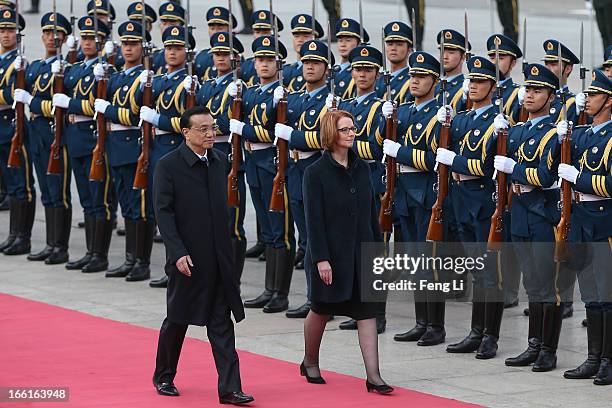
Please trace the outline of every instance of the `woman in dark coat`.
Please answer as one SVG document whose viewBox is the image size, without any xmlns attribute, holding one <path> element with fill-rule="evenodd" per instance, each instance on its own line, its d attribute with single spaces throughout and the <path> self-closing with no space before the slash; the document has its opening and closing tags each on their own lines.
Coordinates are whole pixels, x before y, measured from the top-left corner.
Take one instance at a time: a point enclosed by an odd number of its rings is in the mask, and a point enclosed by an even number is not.
<svg viewBox="0 0 612 408">
<path fill-rule="evenodd" d="M 375 197 L 368 165 L 355 154 L 352 149 L 356 130 L 352 116 L 349 112 L 335 110 L 327 113 L 321 120 L 321 139 L 325 152 L 320 159 L 307 168 L 303 183 L 304 201 L 308 240 L 305 262 L 306 270 L 311 276 L 311 309 L 306 319 L 304 328 L 305 344 L 305 356 L 300 368 L 301 373 L 311 383 L 323 384 L 318 365 L 320 343 L 329 315 L 345 315 L 357 320 L 359 341 L 367 375 L 366 385 L 368 392 L 390 393 L 393 388 L 385 384 L 379 373 L 378 340 L 375 317 L 378 303 L 361 301 L 360 292 L 362 285 L 368 285 L 363 280 L 359 270 L 362 242 L 382 242 L 375 207 Z"/>
</svg>

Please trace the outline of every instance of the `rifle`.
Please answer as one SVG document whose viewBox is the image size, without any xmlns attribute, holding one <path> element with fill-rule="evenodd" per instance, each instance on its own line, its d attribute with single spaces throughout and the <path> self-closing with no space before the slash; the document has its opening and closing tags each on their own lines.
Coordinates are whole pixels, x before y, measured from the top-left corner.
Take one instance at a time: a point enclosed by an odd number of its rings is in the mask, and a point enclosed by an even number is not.
<svg viewBox="0 0 612 408">
<path fill-rule="evenodd" d="M 70 0 L 70 22 L 72 29 L 72 35 L 76 35 L 76 17 L 74 14 L 74 7 L 73 0 Z M 66 61 L 67 59 L 68 63 L 72 64 L 76 63 L 77 59 L 77 49 L 76 42 L 75 40 L 75 45 L 68 51 Z"/>
<path fill-rule="evenodd" d="M 397 175 L 396 158 L 387 155 L 384 160 L 385 162 L 385 174 L 384 178 L 385 186 L 385 192 L 381 200 L 381 206 L 379 214 L 379 222 L 382 232 L 392 232 L 393 228 L 393 207 L 395 184 Z M 385 139 L 396 141 L 397 127 L 397 106 L 392 102 L 391 91 L 391 75 L 387 67 L 386 47 L 383 28 L 382 33 L 383 65 L 384 81 L 387 91 L 387 101 L 393 103 L 394 108 L 391 117 L 386 119 Z"/>
<path fill-rule="evenodd" d="M 413 51 L 418 51 L 417 47 L 417 43 L 416 22 L 416 15 L 415 10 L 416 9 L 412 8 L 411 18 L 412 30 L 412 45 Z"/>
<path fill-rule="evenodd" d="M 24 104 L 20 102 L 14 102 L 13 107 L 15 111 L 15 133 L 11 141 L 10 151 L 7 163 L 7 167 L 14 168 L 21 168 L 21 153 L 23 145 L 24 130 L 25 123 Z M 19 18 L 19 2 L 15 1 L 15 17 L 17 33 L 17 56 L 23 57 L 21 36 L 22 36 Z M 25 89 L 25 67 L 22 60 L 21 66 L 16 71 L 15 88 Z"/>
<path fill-rule="evenodd" d="M 331 38 L 331 23 L 328 18 L 327 31 L 327 46 L 328 68 L 327 66 L 328 72 L 328 81 L 330 88 L 330 92 L 334 97 L 332 100 L 332 106 L 331 110 L 337 110 L 337 102 L 335 96 L 335 78 L 336 70 L 332 63 Z"/>
<path fill-rule="evenodd" d="M 107 6 L 106 8 L 108 19 L 109 39 L 113 44 L 113 52 L 109 55 L 106 56 L 106 61 L 107 59 L 108 64 L 114 66 L 115 64 L 116 53 L 113 38 L 113 25 L 114 21 L 111 13 L 110 4 L 110 0 L 107 2 Z M 143 6 L 143 8 L 142 13 L 145 14 L 145 10 Z"/>
<path fill-rule="evenodd" d="M 496 193 L 493 195 L 496 203 L 496 208 L 491 220 L 487 246 L 488 250 L 500 250 L 503 240 L 504 224 L 503 219 L 508 201 L 508 195 L 507 174 L 498 170 L 496 173 Z M 495 40 L 496 72 L 496 87 L 497 97 L 499 101 L 499 114 L 503 114 L 503 91 L 500 82 L 499 59 L 499 45 L 497 40 Z M 508 133 L 507 129 L 500 129 L 497 135 L 497 155 L 507 156 L 507 143 Z"/>
<path fill-rule="evenodd" d="M 584 91 L 585 87 L 585 81 L 587 68 L 585 67 L 583 62 L 584 58 L 584 24 L 585 23 L 581 22 L 580 35 L 580 71 L 581 87 L 581 91 Z M 584 108 L 580 113 L 577 120 L 577 125 L 585 125 L 587 122 L 587 116 L 586 111 Z"/>
<path fill-rule="evenodd" d="M 275 212 L 285 212 L 285 200 L 286 178 L 285 171 L 287 166 L 288 154 L 288 143 L 285 139 L 276 138 L 275 143 L 277 147 L 277 158 L 276 156 L 277 171 L 273 181 L 273 185 L 272 194 L 270 202 L 269 210 Z M 276 56 L 277 69 L 279 77 L 279 82 L 282 87 L 283 81 L 283 72 L 282 61 L 279 50 L 279 39 L 277 19 L 273 12 L 273 0 L 270 0 L 270 14 L 274 29 L 275 52 Z M 286 94 L 278 103 L 277 108 L 277 123 L 286 123 L 287 117 L 287 105 Z"/>
<path fill-rule="evenodd" d="M 313 40 L 316 40 L 316 22 L 315 18 L 316 10 L 316 1 L 314 0 L 312 0 L 311 9 L 311 15 L 312 19 L 311 20 L 311 28 L 312 32 Z"/>
<path fill-rule="evenodd" d="M 104 181 L 106 176 L 105 161 L 105 142 L 107 135 L 107 124 L 105 116 L 95 111 L 93 119 L 96 121 L 96 129 L 95 133 L 97 140 L 96 145 L 92 153 L 92 158 L 89 177 L 90 181 L 95 181 L 100 182 Z M 107 99 L 108 73 L 108 59 L 104 63 L 104 77 L 97 82 L 96 98 Z M 94 23 L 95 39 L 98 56 L 98 64 L 102 59 L 101 47 L 98 29 L 97 8 L 94 1 Z"/>
<path fill-rule="evenodd" d="M 468 19 L 467 10 L 465 10 L 464 15 L 464 21 L 465 41 L 464 45 L 465 49 L 465 59 L 466 63 L 470 60 L 471 56 L 471 51 L 469 46 L 468 33 Z M 466 97 L 466 110 L 471 110 L 472 108 L 473 103 L 468 94 Z"/>
<path fill-rule="evenodd" d="M 522 71 L 525 76 L 526 69 L 527 71 L 528 63 L 526 58 L 527 44 L 527 19 L 525 16 L 523 24 L 523 44 Z M 519 115 L 519 122 L 525 123 L 528 119 L 528 113 L 525 108 L 523 104 L 521 104 Z"/>
<path fill-rule="evenodd" d="M 364 32 L 363 17 L 362 6 L 362 2 L 363 1 L 359 0 L 358 6 L 359 8 L 359 12 L 360 38 L 360 45 L 366 44 L 365 43 Z"/>
<path fill-rule="evenodd" d="M 191 32 L 193 28 L 190 24 L 190 2 L 191 1 L 187 0 L 187 4 L 185 12 L 186 14 L 185 37 L 186 63 L 188 74 L 191 78 L 193 75 L 193 51 L 190 46 L 189 39 Z M 196 83 L 193 80 L 190 89 L 186 90 L 185 103 L 185 110 L 195 106 L 196 91 L 195 90 Z M 230 21 L 229 26 L 230 32 L 233 28 L 231 22 L 231 14 L 229 18 Z"/>
<path fill-rule="evenodd" d="M 564 262 L 568 260 L 569 256 L 566 245 L 571 219 L 571 207 L 572 201 L 571 194 L 571 186 L 569 181 L 563 179 L 561 183 L 561 195 L 559 203 L 561 214 L 560 220 L 555 231 L 555 241 L 554 258 L 555 262 Z M 561 158 L 560 163 L 567 164 L 571 164 L 572 125 L 568 120 L 568 130 L 561 143 Z M 560 43 L 558 46 L 559 82 L 561 92 L 560 96 L 563 116 L 565 119 L 567 114 L 566 101 L 566 94 L 564 90 L 563 77 L 563 65 Z"/>
<path fill-rule="evenodd" d="M 426 238 L 427 241 L 443 241 L 444 237 L 444 204 L 449 191 L 449 166 L 442 163 L 438 163 L 437 168 L 437 181 L 434 186 L 434 191 L 437 191 L 437 197 L 433 206 L 427 233 Z M 445 40 L 442 34 L 440 46 L 440 90 L 443 100 L 443 106 L 447 106 L 446 88 L 447 80 L 444 74 L 444 69 L 443 62 L 445 45 L 444 40 Z M 450 112 L 448 112 L 440 130 L 440 136 L 439 147 L 448 149 L 450 145 L 450 129 L 451 123 Z"/>
<path fill-rule="evenodd" d="M 238 207 L 240 203 L 239 190 L 239 183 L 238 174 L 242 159 L 241 138 L 236 134 L 231 134 L 231 151 L 230 155 L 231 167 L 227 182 L 228 190 L 228 196 L 227 201 L 229 207 Z M 229 39 L 230 57 L 234 83 L 241 78 L 240 67 L 240 58 L 236 58 L 233 47 L 234 41 L 234 34 L 230 27 L 229 34 Z M 232 119 L 241 120 L 242 86 L 238 84 L 238 91 L 232 102 L 231 113 L 232 111 Z M 232 14 L 232 1 L 228 0 L 228 6 L 230 17 Z"/>
<path fill-rule="evenodd" d="M 146 189 L 148 185 L 148 170 L 150 162 L 149 158 L 150 144 L 152 137 L 152 124 L 141 120 L 139 126 L 142 130 L 141 141 L 141 153 L 138 158 L 136 171 L 132 189 Z M 152 95 L 152 74 L 150 71 L 150 55 L 149 44 L 146 38 L 146 28 L 145 13 L 143 12 L 142 19 L 142 42 L 143 62 L 144 68 L 148 73 L 147 80 L 143 88 L 142 106 L 152 107 Z M 142 0 L 143 11 L 144 10 L 146 0 Z"/>
<path fill-rule="evenodd" d="M 60 158 L 61 150 L 61 140 L 63 131 L 64 109 L 57 107 L 53 107 L 52 112 L 54 116 L 54 120 L 52 125 L 52 129 L 54 133 L 54 139 L 51 146 L 47 171 L 48 174 L 61 174 L 61 162 Z M 56 1 L 54 0 L 53 5 L 54 26 L 53 27 L 54 42 L 56 53 L 56 60 L 60 62 L 60 71 L 54 75 L 54 79 L 53 90 L 54 94 L 64 93 L 64 70 L 61 52 L 61 44 L 57 32 L 57 20 Z"/>
</svg>

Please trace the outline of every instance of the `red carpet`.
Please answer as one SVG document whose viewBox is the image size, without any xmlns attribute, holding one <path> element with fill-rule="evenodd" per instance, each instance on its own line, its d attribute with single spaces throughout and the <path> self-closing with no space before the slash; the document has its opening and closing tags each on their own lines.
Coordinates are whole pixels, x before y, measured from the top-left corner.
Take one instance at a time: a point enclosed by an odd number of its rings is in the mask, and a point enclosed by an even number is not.
<svg viewBox="0 0 612 408">
<path fill-rule="evenodd" d="M 216 373 L 208 342 L 187 338 L 184 345 L 176 383 L 182 395 L 177 398 L 157 396 L 151 381 L 158 334 L 156 330 L 138 327 L 0 293 L 0 387 L 13 386 L 70 386 L 70 399 L 68 403 L 51 403 L 47 402 L 14 404 L 0 401 L 1 407 L 76 407 L 83 408 L 106 407 L 120 408 L 179 407 L 183 408 L 218 406 L 216 387 Z M 296 364 L 241 351 L 240 356 L 244 391 L 254 395 L 256 400 L 250 407 L 316 408 L 369 407 L 474 407 L 474 405 L 400 388 L 391 396 L 381 396 L 366 393 L 363 379 L 329 372 L 323 372 L 328 384 L 323 386 L 307 384 L 298 374 L 298 368 Z"/>
</svg>

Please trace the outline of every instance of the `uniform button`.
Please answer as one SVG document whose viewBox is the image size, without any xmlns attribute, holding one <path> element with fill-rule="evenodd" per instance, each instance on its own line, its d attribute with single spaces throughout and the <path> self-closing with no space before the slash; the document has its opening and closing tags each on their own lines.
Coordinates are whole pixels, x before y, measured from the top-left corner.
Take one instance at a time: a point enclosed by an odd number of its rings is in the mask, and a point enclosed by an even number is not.
<svg viewBox="0 0 612 408">
<path fill-rule="evenodd" d="M 599 209 L 600 211 L 604 211 L 604 210 L 603 206 L 600 206 Z"/>
<path fill-rule="evenodd" d="M 350 193 L 352 194 L 355 194 L 356 189 L 353 187 L 350 189 Z"/>
<path fill-rule="evenodd" d="M 94 126 L 92 125 L 90 125 L 90 129 L 94 129 Z"/>
<path fill-rule="evenodd" d="M 482 190 L 484 187 L 484 185 L 481 184 L 480 187 Z"/>
</svg>

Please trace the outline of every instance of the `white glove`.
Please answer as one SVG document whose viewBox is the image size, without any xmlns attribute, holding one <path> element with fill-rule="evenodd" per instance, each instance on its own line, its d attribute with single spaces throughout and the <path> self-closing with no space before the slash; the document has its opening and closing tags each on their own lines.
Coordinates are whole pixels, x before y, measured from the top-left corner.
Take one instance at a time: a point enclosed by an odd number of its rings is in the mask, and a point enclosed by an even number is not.
<svg viewBox="0 0 612 408">
<path fill-rule="evenodd" d="M 157 114 L 156 110 L 146 106 L 142 106 L 140 110 L 140 118 L 142 121 L 154 124 Z"/>
<path fill-rule="evenodd" d="M 579 174 L 579 170 L 573 166 L 568 164 L 566 164 L 560 163 L 558 169 L 558 173 L 559 177 L 572 183 L 575 184 L 577 180 Z"/>
<path fill-rule="evenodd" d="M 27 59 L 23 56 L 17 56 L 14 61 L 13 63 L 16 70 L 20 69 L 27 64 Z"/>
<path fill-rule="evenodd" d="M 199 84 L 197 77 L 198 76 L 193 75 L 191 76 L 186 76 L 184 80 L 183 81 L 183 85 L 186 90 L 191 89 L 192 84 L 195 82 L 195 90 L 197 91 Z"/>
<path fill-rule="evenodd" d="M 93 74 L 94 74 L 96 80 L 99 81 L 103 78 L 105 74 L 105 70 L 104 65 L 100 63 L 96 63 L 94 66 L 93 70 Z"/>
<path fill-rule="evenodd" d="M 53 106 L 61 108 L 68 108 L 70 101 L 70 97 L 62 93 L 58 93 L 53 95 L 53 98 L 52 102 Z"/>
<path fill-rule="evenodd" d="M 453 162 L 456 155 L 454 151 L 443 148 L 438 148 L 437 150 L 436 161 L 449 166 L 452 165 Z"/>
<path fill-rule="evenodd" d="M 582 91 L 575 96 L 575 101 L 577 113 L 578 113 L 584 110 L 586 105 L 586 95 Z"/>
<path fill-rule="evenodd" d="M 386 138 L 383 142 L 383 153 L 388 156 L 395 158 L 396 157 L 398 152 L 401 147 L 401 144 L 391 140 L 387 139 Z"/>
<path fill-rule="evenodd" d="M 57 60 L 53 62 L 51 66 L 51 73 L 54 74 L 58 74 L 61 70 L 61 65 L 62 65 L 61 61 Z"/>
<path fill-rule="evenodd" d="M 14 93 L 13 98 L 15 102 L 20 102 L 28 105 L 32 102 L 31 101 L 33 98 L 31 94 L 23 89 L 18 88 L 14 90 Z"/>
<path fill-rule="evenodd" d="M 106 56 L 114 54 L 115 50 L 115 44 L 111 41 L 110 40 L 105 42 L 104 49 Z"/>
<path fill-rule="evenodd" d="M 568 131 L 568 122 L 564 120 L 563 120 L 559 122 L 558 121 L 556 128 L 557 130 L 558 140 L 560 144 L 563 140 Z"/>
<path fill-rule="evenodd" d="M 141 85 L 147 84 L 146 83 L 148 79 L 149 73 L 153 74 L 152 71 L 148 70 L 143 70 L 139 75 L 139 81 Z"/>
<path fill-rule="evenodd" d="M 75 36 L 73 35 L 69 35 L 67 38 L 66 44 L 69 50 L 70 49 L 75 49 L 77 45 L 77 41 Z"/>
<path fill-rule="evenodd" d="M 238 89 L 239 85 L 240 85 L 238 80 L 231 82 L 228 86 L 228 94 L 233 98 L 235 98 L 236 97 L 238 93 Z"/>
<path fill-rule="evenodd" d="M 382 112 L 385 117 L 386 118 L 387 118 L 391 117 L 393 113 L 394 107 L 393 103 L 389 101 L 387 101 L 383 104 L 382 108 Z"/>
<path fill-rule="evenodd" d="M 340 101 L 340 97 L 334 97 L 335 96 L 331 93 L 327 95 L 325 103 L 328 110 L 333 108 L 333 102 L 334 98 L 336 99 L 336 106 L 338 106 Z"/>
<path fill-rule="evenodd" d="M 291 127 L 281 123 L 277 123 L 275 126 L 275 136 L 284 140 L 289 141 L 291 140 L 291 134 L 294 129 Z M 283 88 L 279 87 L 276 89 L 280 88 L 282 89 Z"/>
<path fill-rule="evenodd" d="M 500 130 L 507 129 L 509 125 L 509 123 L 506 119 L 503 114 L 499 114 L 495 117 L 494 121 L 495 133 L 497 134 Z"/>
<path fill-rule="evenodd" d="M 277 86 L 274 91 L 273 97 L 273 101 L 274 105 L 278 104 L 278 103 L 285 95 L 285 89 L 281 86 Z"/>
<path fill-rule="evenodd" d="M 519 105 L 522 105 L 526 93 L 526 89 L 525 86 L 520 86 L 517 95 Z"/>
<path fill-rule="evenodd" d="M 516 166 L 516 161 L 511 158 L 499 155 L 494 156 L 494 168 L 498 171 L 508 174 L 512 174 L 515 164 Z"/>
<path fill-rule="evenodd" d="M 103 99 L 95 99 L 94 106 L 95 111 L 99 113 L 104 114 L 108 106 L 112 104 L 109 102 Z"/>
<path fill-rule="evenodd" d="M 469 93 L 470 78 L 465 78 L 463 82 L 462 88 L 463 94 L 463 100 L 467 100 Z"/>
<path fill-rule="evenodd" d="M 442 106 L 438 109 L 437 116 L 437 121 L 440 123 L 445 123 L 446 119 L 447 113 L 450 114 L 451 121 L 453 116 L 453 111 L 450 105 L 445 105 L 447 106 Z"/>
<path fill-rule="evenodd" d="M 245 123 L 235 119 L 230 119 L 229 128 L 231 133 L 234 133 L 239 135 L 242 136 L 242 132 L 245 125 Z"/>
</svg>

